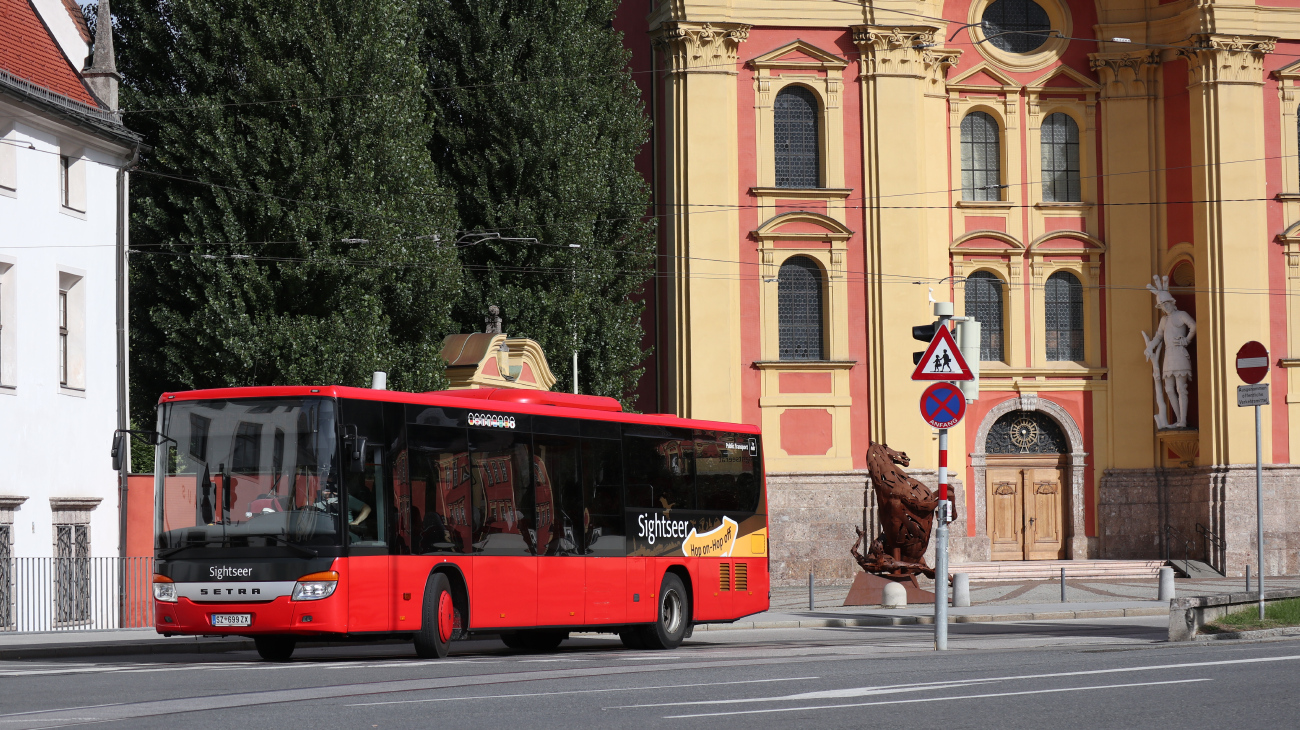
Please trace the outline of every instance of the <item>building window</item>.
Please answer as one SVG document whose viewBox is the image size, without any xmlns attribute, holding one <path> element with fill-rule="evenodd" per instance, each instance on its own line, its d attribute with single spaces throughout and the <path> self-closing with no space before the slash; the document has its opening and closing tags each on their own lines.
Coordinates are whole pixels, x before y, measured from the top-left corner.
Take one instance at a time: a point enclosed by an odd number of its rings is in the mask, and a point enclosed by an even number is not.
<svg viewBox="0 0 1300 730">
<path fill-rule="evenodd" d="M 778 282 L 779 356 L 781 360 L 825 360 L 823 345 L 823 286 L 821 268 L 816 262 L 806 256 L 797 256 L 786 260 L 779 269 Z"/>
<path fill-rule="evenodd" d="M 71 207 L 71 183 L 72 159 L 70 156 L 60 156 L 60 186 L 61 204 L 65 207 Z"/>
<path fill-rule="evenodd" d="M 65 387 L 69 385 L 68 366 L 69 335 L 68 322 L 68 292 L 62 289 L 59 293 L 59 364 L 60 384 Z"/>
<path fill-rule="evenodd" d="M 89 524 L 55 524 L 56 538 L 56 623 L 65 625 L 84 622 L 90 620 L 90 602 L 91 596 L 90 573 Z"/>
<path fill-rule="evenodd" d="M 1046 282 L 1045 297 L 1046 301 L 1045 324 L 1046 360 L 1051 361 L 1084 361 L 1083 303 L 1081 283 L 1073 274 L 1062 271 L 1051 275 Z"/>
<path fill-rule="evenodd" d="M 992 116 L 983 112 L 973 112 L 963 119 L 961 125 L 961 149 L 962 199 L 968 201 L 995 201 L 1001 199 L 1000 148 L 1000 127 Z"/>
<path fill-rule="evenodd" d="M 0 386 L 12 386 L 15 382 L 15 353 L 16 330 L 15 326 L 14 265 L 8 261 L 0 260 Z"/>
<path fill-rule="evenodd" d="M 1082 200 L 1080 178 L 1079 132 L 1077 124 L 1068 114 L 1057 112 L 1047 116 L 1041 128 L 1041 144 L 1043 201 L 1052 202 L 1078 202 Z"/>
<path fill-rule="evenodd" d="M 12 524 L 6 523 L 0 523 L 0 630 L 12 629 L 14 625 L 13 606 L 13 592 L 12 588 L 13 578 L 13 533 Z M 13 512 L 8 512 L 11 521 Z"/>
<path fill-rule="evenodd" d="M 1021 54 L 1033 52 L 1046 43 L 1051 26 L 1047 12 L 1033 0 L 994 0 L 984 11 L 981 18 L 983 34 L 990 44 L 1006 52 Z"/>
<path fill-rule="evenodd" d="M 1003 361 L 1005 357 L 1004 336 L 1003 289 L 1001 280 L 990 272 L 980 271 L 970 275 L 965 281 L 965 314 L 975 318 L 981 325 L 981 338 L 980 349 L 982 361 Z"/>
<path fill-rule="evenodd" d="M 58 371 L 60 387 L 79 391 L 85 389 L 86 377 L 86 329 L 85 284 L 83 275 L 60 271 L 57 318 L 58 332 Z"/>
<path fill-rule="evenodd" d="M 774 129 L 776 186 L 782 188 L 820 188 L 818 112 L 819 104 L 813 92 L 802 86 L 787 86 L 777 94 L 774 107 Z"/>
</svg>

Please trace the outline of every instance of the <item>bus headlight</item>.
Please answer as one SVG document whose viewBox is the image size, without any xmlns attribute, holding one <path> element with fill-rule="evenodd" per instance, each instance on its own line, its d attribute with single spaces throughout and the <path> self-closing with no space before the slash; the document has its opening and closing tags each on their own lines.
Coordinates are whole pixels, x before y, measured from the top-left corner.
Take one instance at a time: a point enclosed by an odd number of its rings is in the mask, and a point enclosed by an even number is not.
<svg viewBox="0 0 1300 730">
<path fill-rule="evenodd" d="M 336 589 L 339 576 L 336 571 L 326 571 L 301 576 L 295 585 L 292 596 L 293 601 L 311 601 L 324 599 L 332 595 Z"/>
<path fill-rule="evenodd" d="M 176 588 L 173 580 L 165 576 L 155 574 L 153 577 L 153 592 L 155 600 L 162 602 L 177 602 Z"/>
</svg>

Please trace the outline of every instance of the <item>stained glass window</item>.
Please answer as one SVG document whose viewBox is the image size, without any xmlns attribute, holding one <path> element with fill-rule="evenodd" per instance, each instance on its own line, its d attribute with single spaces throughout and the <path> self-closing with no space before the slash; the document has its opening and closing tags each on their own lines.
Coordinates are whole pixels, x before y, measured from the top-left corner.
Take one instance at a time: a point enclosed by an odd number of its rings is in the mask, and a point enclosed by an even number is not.
<svg viewBox="0 0 1300 730">
<path fill-rule="evenodd" d="M 1079 131 L 1076 122 L 1067 114 L 1058 112 L 1047 116 L 1041 128 L 1042 186 L 1044 202 L 1077 202 L 1081 200 L 1079 143 Z"/>
<path fill-rule="evenodd" d="M 786 260 L 781 266 L 778 277 L 779 356 L 781 360 L 824 360 L 823 339 L 823 291 L 821 270 L 818 264 L 808 257 L 798 256 Z"/>
<path fill-rule="evenodd" d="M 980 357 L 982 361 L 1001 361 L 1005 359 L 1002 281 L 990 272 L 980 271 L 970 275 L 965 281 L 965 315 L 974 317 L 981 325 Z"/>
<path fill-rule="evenodd" d="M 783 188 L 820 188 L 819 144 L 818 133 L 818 103 L 814 94 L 807 88 L 798 85 L 785 87 L 777 95 L 774 106 L 774 130 L 776 186 Z"/>
<path fill-rule="evenodd" d="M 973 112 L 963 119 L 961 125 L 961 151 L 962 199 L 969 201 L 993 201 L 1001 199 L 1000 149 L 1000 127 L 991 115 L 983 112 Z"/>
<path fill-rule="evenodd" d="M 1070 273 L 1062 271 L 1052 274 L 1047 280 L 1045 293 L 1046 359 L 1050 361 L 1082 361 L 1084 357 L 1084 344 L 1082 288 L 1078 279 Z"/>
<path fill-rule="evenodd" d="M 1035 51 L 1047 41 L 1050 21 L 1046 11 L 1033 0 L 996 0 L 984 10 L 982 17 L 982 31 L 990 44 L 1006 52 L 1021 54 Z"/>
</svg>

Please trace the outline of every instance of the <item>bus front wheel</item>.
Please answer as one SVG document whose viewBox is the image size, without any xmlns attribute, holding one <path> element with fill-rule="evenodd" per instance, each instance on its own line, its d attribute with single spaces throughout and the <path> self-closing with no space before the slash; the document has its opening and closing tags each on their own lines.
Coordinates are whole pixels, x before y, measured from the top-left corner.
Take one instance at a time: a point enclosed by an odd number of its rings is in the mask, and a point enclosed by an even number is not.
<svg viewBox="0 0 1300 730">
<path fill-rule="evenodd" d="M 658 613 L 656 623 L 642 628 L 642 637 L 645 649 L 676 649 L 685 638 L 690 621 L 690 603 L 682 580 L 675 573 L 665 573 L 658 597 Z"/>
<path fill-rule="evenodd" d="M 447 656 L 454 626 L 455 608 L 449 580 L 441 573 L 432 574 L 427 582 L 423 602 L 420 630 L 415 634 L 414 645 L 418 657 L 427 659 L 436 658 L 443 658 Z"/>
<path fill-rule="evenodd" d="M 296 639 L 291 636 L 276 636 L 258 636 L 254 637 L 255 646 L 258 654 L 263 660 L 271 662 L 285 662 L 289 661 L 296 647 Z"/>
</svg>

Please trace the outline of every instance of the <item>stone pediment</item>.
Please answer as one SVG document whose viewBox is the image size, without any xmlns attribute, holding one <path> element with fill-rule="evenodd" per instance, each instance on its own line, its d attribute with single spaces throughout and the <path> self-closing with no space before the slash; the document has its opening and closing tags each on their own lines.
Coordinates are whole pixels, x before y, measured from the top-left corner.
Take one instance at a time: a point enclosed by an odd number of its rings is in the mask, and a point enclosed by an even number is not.
<svg viewBox="0 0 1300 730">
<path fill-rule="evenodd" d="M 842 69 L 848 66 L 848 62 L 833 53 L 824 50 L 802 40 L 797 40 L 750 60 L 749 65 L 756 69 L 792 69 L 823 70 Z"/>
<path fill-rule="evenodd" d="M 825 215 L 808 211 L 794 211 L 771 218 L 751 234 L 760 240 L 773 239 L 790 239 L 847 240 L 854 233 L 841 223 Z"/>
</svg>

